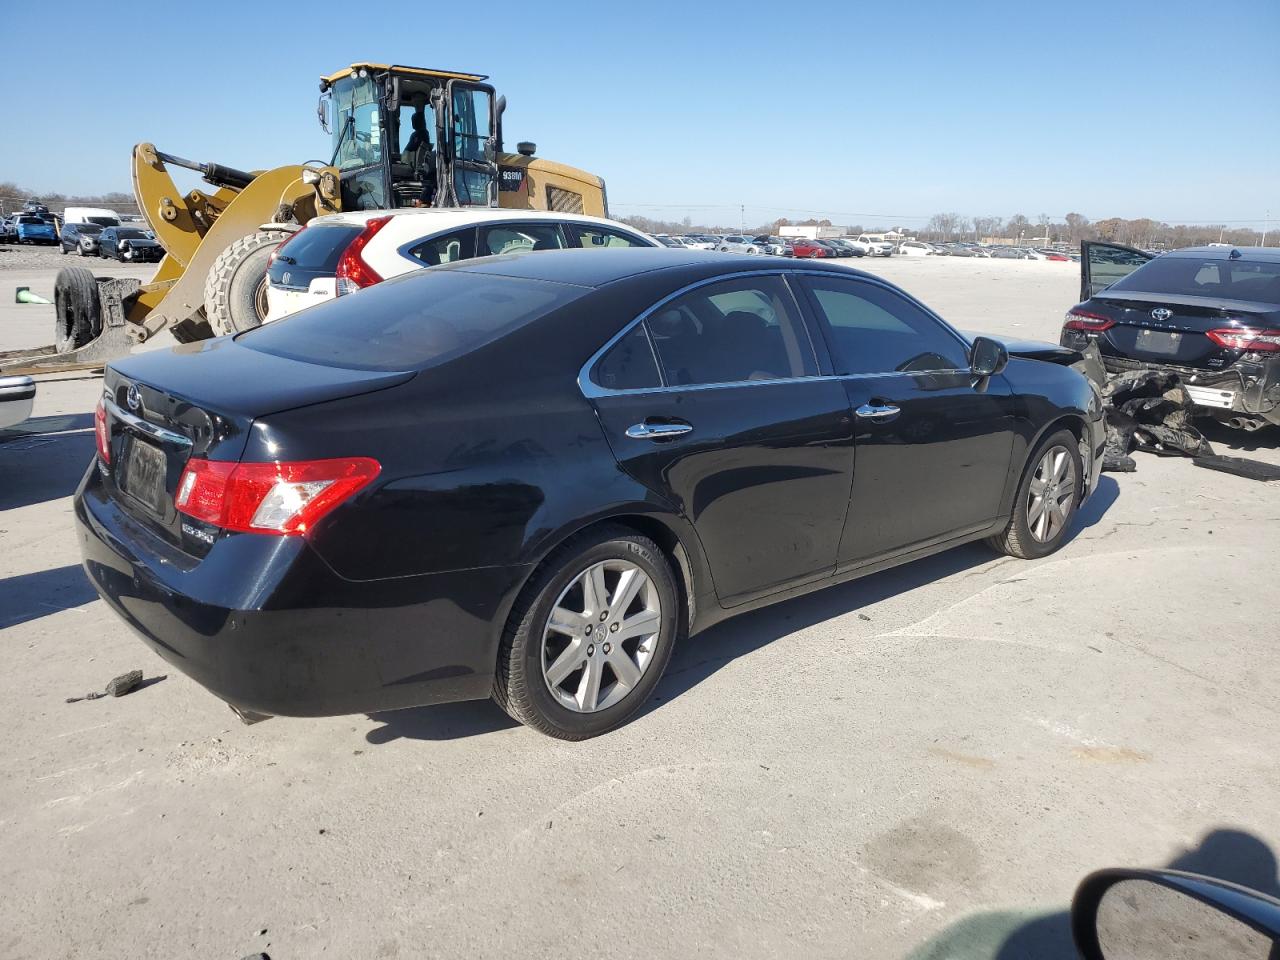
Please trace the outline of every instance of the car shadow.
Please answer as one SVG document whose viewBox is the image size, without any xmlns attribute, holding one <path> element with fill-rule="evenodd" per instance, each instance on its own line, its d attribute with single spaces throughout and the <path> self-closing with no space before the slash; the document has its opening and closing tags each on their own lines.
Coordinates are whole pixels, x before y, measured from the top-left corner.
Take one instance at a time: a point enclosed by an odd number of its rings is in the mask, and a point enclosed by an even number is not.
<svg viewBox="0 0 1280 960">
<path fill-rule="evenodd" d="M 98 598 L 85 575 L 81 566 L 77 564 L 0 579 L 0 630 L 68 609 L 84 606 Z"/>
<path fill-rule="evenodd" d="M 92 414 L 72 414 L 29 419 L 17 427 L 0 431 L 0 511 L 67 497 L 74 493 L 95 450 Z"/>
<path fill-rule="evenodd" d="M 702 682 L 729 663 L 791 633 L 871 605 L 928 584 L 1004 559 L 981 543 L 974 543 L 747 613 L 715 625 L 678 646 L 662 681 L 636 717 L 644 716 Z M 494 732 L 518 725 L 492 701 L 469 701 L 370 714 L 370 718 L 384 724 L 365 735 L 369 744 L 381 744 L 398 739 L 447 740 Z M 1119 486 L 1113 477 L 1103 475 L 1094 494 L 1079 511 L 1070 534 L 1071 539 L 1101 520 L 1119 496 Z"/>
<path fill-rule="evenodd" d="M 1280 447 L 1280 427 L 1270 426 L 1251 432 L 1228 427 L 1214 420 L 1197 421 L 1196 426 L 1215 449 L 1219 452 L 1224 449 L 1237 453 L 1242 452 L 1254 452 L 1260 450 L 1274 450 Z"/>
<path fill-rule="evenodd" d="M 1079 960 L 1072 940 L 1069 908 L 1031 917 L 1009 911 L 994 911 L 962 918 L 909 954 L 908 960 L 1072 960 Z M 1172 858 L 1165 868 L 1200 874 L 1241 885 L 1273 897 L 1280 896 L 1280 879 L 1276 856 L 1267 843 L 1253 833 L 1232 827 L 1210 829 L 1197 845 Z"/>
<path fill-rule="evenodd" d="M 400 739 L 440 741 L 466 738 L 508 729 L 520 725 L 491 700 L 478 700 L 444 704 L 368 714 L 369 718 L 383 725 L 367 732 L 365 739 L 370 745 L 380 745 Z"/>
</svg>

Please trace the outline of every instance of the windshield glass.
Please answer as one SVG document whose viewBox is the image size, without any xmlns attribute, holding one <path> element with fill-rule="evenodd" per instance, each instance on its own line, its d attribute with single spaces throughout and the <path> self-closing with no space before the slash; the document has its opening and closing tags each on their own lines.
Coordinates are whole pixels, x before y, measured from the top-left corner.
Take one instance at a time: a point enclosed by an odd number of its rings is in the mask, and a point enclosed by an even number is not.
<svg viewBox="0 0 1280 960">
<path fill-rule="evenodd" d="M 336 154 L 334 162 L 339 169 L 350 169 L 380 163 L 382 135 L 376 87 L 373 79 L 348 77 L 334 83 L 331 109 L 332 149 Z"/>
<path fill-rule="evenodd" d="M 143 230 L 123 228 L 117 230 L 117 239 L 150 239 Z"/>
<path fill-rule="evenodd" d="M 78 232 L 85 235 L 97 235 L 101 233 L 104 228 L 103 225 L 92 222 L 87 222 L 74 225 Z"/>
<path fill-rule="evenodd" d="M 1216 259 L 1205 257 L 1161 257 L 1152 260 L 1110 286 L 1105 292 L 1128 291 L 1240 300 L 1270 304 L 1280 304 L 1280 263 L 1244 260 Z"/>
</svg>

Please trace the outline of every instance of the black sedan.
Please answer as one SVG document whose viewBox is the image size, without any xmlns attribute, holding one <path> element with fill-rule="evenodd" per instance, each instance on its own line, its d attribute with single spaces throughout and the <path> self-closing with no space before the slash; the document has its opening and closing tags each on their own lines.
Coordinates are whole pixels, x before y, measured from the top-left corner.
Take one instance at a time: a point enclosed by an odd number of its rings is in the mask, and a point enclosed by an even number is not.
<svg viewBox="0 0 1280 960">
<path fill-rule="evenodd" d="M 1233 427 L 1254 430 L 1268 424 L 1280 424 L 1280 249 L 1218 246 L 1179 249 L 1159 256 L 1118 244 L 1087 242 L 1081 245 L 1081 302 L 1066 315 L 1060 343 L 1076 350 L 1096 342 L 1106 367 L 1113 373 L 1149 369 L 1178 373 L 1198 411 Z"/>
<path fill-rule="evenodd" d="M 107 227 L 98 235 L 98 252 L 100 257 L 117 259 L 123 262 L 157 262 L 164 256 L 164 250 L 157 240 L 145 230 L 131 227 Z"/>
<path fill-rule="evenodd" d="M 514 717 L 552 736 L 578 740 L 619 726 L 650 696 L 678 640 L 737 613 L 981 538 L 1015 557 L 1043 557 L 1061 546 L 1079 504 L 1097 484 L 1103 444 L 1101 401 L 1087 380 L 1068 366 L 1078 355 L 1053 344 L 1010 344 L 964 337 L 900 289 L 848 268 L 691 251 L 633 249 L 512 254 L 423 270 L 239 335 L 130 357 L 109 365 L 96 415 L 97 453 L 74 499 L 85 570 L 100 594 L 157 653 L 244 712 L 323 716 L 492 696 Z"/>
</svg>

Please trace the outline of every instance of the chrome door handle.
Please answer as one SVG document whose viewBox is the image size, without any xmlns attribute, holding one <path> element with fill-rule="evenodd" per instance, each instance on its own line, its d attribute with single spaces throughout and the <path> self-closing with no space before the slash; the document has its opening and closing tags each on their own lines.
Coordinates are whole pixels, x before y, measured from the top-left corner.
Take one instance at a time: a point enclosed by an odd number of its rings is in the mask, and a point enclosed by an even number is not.
<svg viewBox="0 0 1280 960">
<path fill-rule="evenodd" d="M 897 416 L 900 412 L 900 408 L 892 403 L 883 405 L 866 403 L 855 409 L 856 415 L 861 418 L 883 421 Z"/>
<path fill-rule="evenodd" d="M 628 427 L 625 432 L 628 437 L 635 439 L 661 439 L 674 437 L 689 433 L 694 429 L 691 425 L 684 423 L 655 423 L 641 422 Z"/>
</svg>

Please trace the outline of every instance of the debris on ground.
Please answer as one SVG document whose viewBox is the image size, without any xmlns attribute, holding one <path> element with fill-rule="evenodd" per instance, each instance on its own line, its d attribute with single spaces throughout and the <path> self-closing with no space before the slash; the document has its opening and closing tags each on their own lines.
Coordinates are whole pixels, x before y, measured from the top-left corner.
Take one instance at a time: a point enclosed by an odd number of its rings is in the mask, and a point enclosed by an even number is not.
<svg viewBox="0 0 1280 960">
<path fill-rule="evenodd" d="M 1175 371 L 1145 370 L 1122 374 L 1108 381 L 1101 391 L 1104 401 L 1107 432 L 1107 446 L 1104 468 L 1119 472 L 1130 472 L 1135 468 L 1128 451 L 1135 448 L 1164 455 L 1209 456 L 1214 454 L 1207 440 L 1191 423 L 1194 407 L 1188 392 Z"/>
<path fill-rule="evenodd" d="M 1215 455 L 1197 457 L 1193 462 L 1197 466 L 1260 481 L 1280 481 L 1280 467 L 1262 461 L 1236 457 Z"/>
<path fill-rule="evenodd" d="M 108 683 L 103 691 L 91 692 L 83 696 L 67 698 L 66 703 L 72 703 L 102 698 L 107 696 L 120 697 L 129 693 L 143 685 L 143 670 L 134 670 L 114 678 Z M 152 678 L 146 685 L 157 682 L 166 678 L 165 676 Z"/>
</svg>

